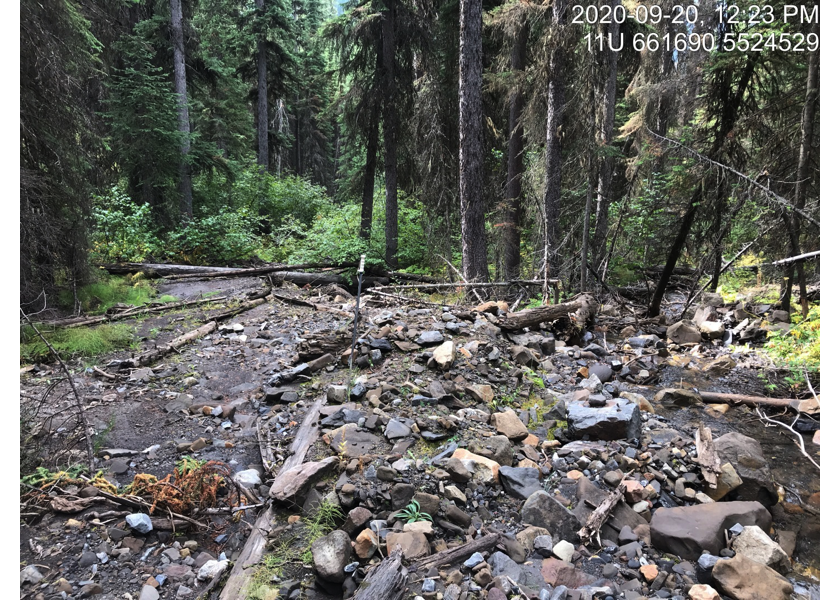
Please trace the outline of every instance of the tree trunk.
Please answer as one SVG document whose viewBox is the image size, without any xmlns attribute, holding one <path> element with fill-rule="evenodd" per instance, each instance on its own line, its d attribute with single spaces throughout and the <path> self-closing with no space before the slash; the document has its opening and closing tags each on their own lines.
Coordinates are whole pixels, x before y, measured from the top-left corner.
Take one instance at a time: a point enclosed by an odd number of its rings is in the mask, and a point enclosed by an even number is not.
<svg viewBox="0 0 840 600">
<path fill-rule="evenodd" d="M 459 169 L 460 173 L 459 182 L 462 240 L 462 266 L 466 279 L 470 281 L 489 281 L 483 195 L 483 113 L 481 92 L 482 72 L 482 0 L 460 0 L 459 105 Z"/>
<path fill-rule="evenodd" d="M 800 210 L 804 209 L 806 196 L 807 184 L 809 180 L 809 164 L 811 152 L 817 99 L 819 91 L 819 51 L 814 51 L 809 57 L 806 93 L 800 129 L 801 136 L 800 149 L 794 195 L 794 206 Z M 800 216 L 794 212 L 789 216 L 789 229 L 791 256 L 801 255 L 800 236 Z M 804 265 L 801 261 L 795 264 L 796 273 L 799 281 L 800 299 L 803 316 L 807 316 L 809 309 L 807 294 L 807 285 L 804 272 Z M 793 285 L 793 276 L 794 266 L 792 265 L 786 269 L 786 289 L 782 299 L 782 309 L 789 312 Z M 814 30 L 817 34 L 820 28 L 816 24 Z"/>
<path fill-rule="evenodd" d="M 608 55 L 608 66 L 605 83 L 602 103 L 603 113 L 599 135 L 601 148 L 607 153 L 602 157 L 599 173 L 597 192 L 595 233 L 593 243 L 594 268 L 599 269 L 605 254 L 609 212 L 612 196 L 612 178 L 615 159 L 610 152 L 613 139 L 613 133 L 615 118 L 616 85 L 617 73 L 617 61 L 618 53 L 610 49 L 609 43 L 606 51 Z M 613 44 L 617 44 L 619 25 L 617 21 L 613 20 L 608 29 L 608 34 Z M 611 4 L 613 8 L 620 3 L 619 0 L 612 0 Z"/>
<path fill-rule="evenodd" d="M 386 195 L 385 206 L 385 236 L 386 240 L 385 257 L 386 264 L 391 268 L 397 268 L 398 228 L 397 169 L 397 117 L 395 67 L 395 34 L 396 0 L 386 0 L 382 23 L 382 49 L 385 96 L 384 100 L 383 115 L 384 158 Z"/>
<path fill-rule="evenodd" d="M 263 172 L 268 169 L 269 159 L 268 136 L 268 112 L 267 89 L 267 65 L 265 41 L 262 31 L 257 46 L 257 122 L 258 152 L 257 161 Z M 256 8 L 261 16 L 264 11 L 264 0 L 256 0 Z"/>
<path fill-rule="evenodd" d="M 190 144 L 190 129 L 184 44 L 183 23 L 181 0 L 170 0 L 171 22 L 173 42 L 175 82 L 175 88 L 178 98 L 178 128 L 182 135 L 180 148 L 181 154 L 179 191 L 181 196 L 180 207 L 180 213 L 191 220 L 193 214 L 192 203 L 192 192 L 191 175 L 189 162 Z"/>
<path fill-rule="evenodd" d="M 587 191 L 582 234 L 581 239 L 581 291 L 588 291 L 588 265 L 590 224 L 591 220 L 593 193 L 593 149 L 591 141 L 587 146 L 587 160 L 586 171 Z M 590 100 L 591 104 L 588 117 L 588 139 L 593 141 L 595 128 L 595 111 L 596 104 L 594 100 L 594 88 L 592 88 Z"/>
<path fill-rule="evenodd" d="M 559 36 L 564 19 L 565 0 L 553 0 L 551 28 L 554 36 L 554 46 L 551 52 L 548 91 L 546 149 L 546 179 L 544 201 L 546 263 L 545 268 L 547 277 L 554 277 L 557 273 L 557 268 L 553 265 L 559 243 L 558 219 L 561 201 L 562 159 L 562 124 L 565 99 L 565 83 L 563 79 L 563 54 Z"/>
<path fill-rule="evenodd" d="M 522 190 L 522 177 L 524 173 L 524 144 L 523 127 L 520 121 L 524 107 L 524 95 L 518 82 L 510 97 L 508 163 L 505 210 L 503 229 L 504 263 L 503 277 L 508 280 L 517 279 L 520 274 L 520 247 L 521 239 L 520 226 L 522 214 L 521 194 Z M 511 70 L 520 73 L 524 70 L 529 28 L 527 23 L 522 23 L 517 31 L 511 51 Z"/>
<path fill-rule="evenodd" d="M 376 167 L 379 137 L 379 115 L 378 104 L 373 109 L 373 114 L 369 125 L 363 186 L 361 216 L 360 238 L 365 239 L 369 239 L 371 230 L 374 192 L 375 187 Z"/>
</svg>

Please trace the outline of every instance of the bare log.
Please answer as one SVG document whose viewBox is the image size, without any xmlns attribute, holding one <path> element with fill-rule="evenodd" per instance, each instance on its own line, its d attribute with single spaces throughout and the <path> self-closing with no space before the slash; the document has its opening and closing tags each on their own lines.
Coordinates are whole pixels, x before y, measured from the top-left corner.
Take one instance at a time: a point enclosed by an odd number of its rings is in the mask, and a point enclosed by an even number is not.
<svg viewBox="0 0 840 600">
<path fill-rule="evenodd" d="M 206 273 L 232 273 L 242 270 L 237 268 L 185 265 L 169 264 L 147 263 L 118 263 L 116 264 L 104 264 L 98 266 L 111 274 L 130 274 L 142 272 L 148 276 L 155 277 L 160 277 L 168 275 Z"/>
<path fill-rule="evenodd" d="M 345 311 L 326 305 L 314 303 L 295 298 L 284 296 L 275 292 L 272 296 L 281 301 L 292 305 L 308 307 L 318 311 L 327 312 L 339 315 L 343 317 L 351 318 L 354 316 L 352 313 Z"/>
<path fill-rule="evenodd" d="M 800 400 L 796 399 L 784 399 L 768 398 L 735 394 L 709 392 L 701 391 L 699 394 L 703 402 L 712 404 L 721 403 L 744 404 L 751 407 L 765 405 L 785 408 L 789 407 L 794 408 Z"/>
<path fill-rule="evenodd" d="M 212 332 L 217 328 L 217 321 L 210 321 L 204 325 L 183 335 L 178 337 L 166 344 L 145 353 L 136 358 L 129 361 L 124 361 L 122 365 L 138 367 L 151 364 L 170 353 L 183 346 Z"/>
<path fill-rule="evenodd" d="M 719 457 L 714 446 L 711 430 L 707 427 L 701 425 L 697 430 L 695 434 L 695 443 L 697 451 L 697 455 L 695 462 L 700 465 L 702 474 L 705 480 L 709 485 L 713 489 L 717 487 L 717 476 L 721 471 L 721 466 Z"/>
<path fill-rule="evenodd" d="M 397 546 L 388 557 L 366 575 L 365 579 L 361 582 L 357 591 L 352 598 L 359 600 L 381 600 L 402 597 L 406 585 L 408 570 L 402 566 L 403 553 L 401 547 Z"/>
<path fill-rule="evenodd" d="M 791 263 L 795 263 L 813 257 L 820 256 L 821 251 L 817 251 L 811 252 L 792 257 L 787 258 L 770 263 L 775 266 Z"/>
<path fill-rule="evenodd" d="M 569 316 L 577 323 L 584 324 L 593 317 L 598 308 L 598 304 L 592 296 L 585 294 L 573 301 L 560 304 L 543 306 L 514 313 L 510 313 L 499 319 L 499 327 L 506 330 L 518 330 L 527 327 L 533 327 L 545 322 L 554 321 L 564 316 Z"/>
<path fill-rule="evenodd" d="M 275 513 L 270 504 L 262 512 L 253 526 L 251 533 L 242 550 L 220 595 L 218 600 L 237 600 L 243 597 L 243 591 L 248 589 L 248 584 L 263 556 Z M 275 477 L 304 462 L 306 454 L 310 446 L 318 438 L 319 430 L 317 426 L 321 408 L 327 400 L 324 396 L 313 403 L 300 426 L 294 441 L 289 448 L 290 455 L 277 472 L 271 471 Z"/>
<path fill-rule="evenodd" d="M 234 271 L 181 274 L 169 275 L 165 277 L 168 279 L 199 279 L 230 278 L 256 276 L 285 271 L 292 271 L 310 269 L 344 269 L 354 266 L 354 263 L 348 263 L 305 263 L 294 265 L 284 265 L 280 264 L 268 265 L 260 267 L 236 269 Z"/>
<path fill-rule="evenodd" d="M 281 271 L 270 274 L 271 282 L 278 287 L 282 282 L 287 281 L 302 287 L 307 285 L 312 286 L 324 286 L 332 284 L 345 288 L 355 287 L 358 281 L 354 277 L 349 285 L 342 276 L 331 273 L 306 273 L 298 272 Z M 367 276 L 363 278 L 362 289 L 378 286 L 387 286 L 388 282 L 388 278 Z"/>
<path fill-rule="evenodd" d="M 88 317 L 83 316 L 44 322 L 41 324 L 52 326 L 70 328 L 120 320 L 146 314 L 178 309 L 196 305 L 223 301 L 227 299 L 226 295 L 221 297 L 209 298 L 184 302 L 174 302 L 157 305 L 145 306 L 127 310 L 119 313 Z"/>
<path fill-rule="evenodd" d="M 418 570 L 425 570 L 431 567 L 440 567 L 463 561 L 474 553 L 492 549 L 501 541 L 501 534 L 493 533 L 477 539 L 463 545 L 418 560 L 414 564 Z"/>
<path fill-rule="evenodd" d="M 578 535 L 583 543 L 587 544 L 592 542 L 593 537 L 598 537 L 602 526 L 609 518 L 616 505 L 621 501 L 626 489 L 625 483 L 621 482 L 597 507 L 589 516 L 584 526 L 578 531 Z"/>
</svg>

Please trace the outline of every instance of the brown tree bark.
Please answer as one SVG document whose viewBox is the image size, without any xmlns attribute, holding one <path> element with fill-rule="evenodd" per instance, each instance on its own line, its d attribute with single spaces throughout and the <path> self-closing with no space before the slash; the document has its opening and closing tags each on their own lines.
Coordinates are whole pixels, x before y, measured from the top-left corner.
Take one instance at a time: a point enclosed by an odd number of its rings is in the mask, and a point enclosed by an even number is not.
<svg viewBox="0 0 840 600">
<path fill-rule="evenodd" d="M 372 220 L 374 188 L 375 188 L 376 166 L 379 137 L 379 113 L 378 104 L 374 107 L 372 117 L 369 125 L 363 185 L 361 215 L 360 237 L 364 239 L 369 239 L 371 230 Z"/>
<path fill-rule="evenodd" d="M 173 45 L 175 82 L 175 88 L 178 99 L 178 128 L 182 135 L 180 151 L 181 153 L 179 190 L 180 194 L 180 213 L 191 220 L 193 213 L 191 171 L 188 159 L 190 151 L 190 129 L 185 58 L 182 8 L 180 0 L 170 0 L 170 11 Z"/>
<path fill-rule="evenodd" d="M 618 41 L 619 25 L 615 20 L 608 27 L 608 43 L 605 50 L 607 54 L 607 69 L 601 104 L 603 112 L 599 134 L 599 145 L 606 154 L 602 156 L 598 179 L 596 209 L 596 222 L 593 243 L 593 262 L 596 270 L 600 270 L 600 266 L 605 256 L 609 211 L 612 198 L 612 182 L 615 159 L 610 153 L 612 143 L 615 118 L 617 67 L 618 52 L 611 50 L 610 43 L 617 48 Z M 621 0 L 610 0 L 613 8 L 619 4 Z"/>
<path fill-rule="evenodd" d="M 482 70 L 482 5 L 481 0 L 460 0 L 459 105 L 459 183 L 462 241 L 462 267 L 466 278 L 470 281 L 489 281 L 483 193 L 483 113 L 481 92 Z"/>
<path fill-rule="evenodd" d="M 522 189 L 522 177 L 524 173 L 524 138 L 521 120 L 524 107 L 524 95 L 518 83 L 510 95 L 508 162 L 505 209 L 503 228 L 503 249 L 504 266 L 503 277 L 508 280 L 517 279 L 520 274 L 520 256 L 522 205 L 521 197 Z M 511 51 L 511 70 L 520 73 L 524 71 L 529 29 L 527 22 L 523 22 L 517 31 Z"/>
<path fill-rule="evenodd" d="M 268 112 L 267 89 L 267 61 L 264 34 L 261 32 L 257 47 L 257 140 L 258 144 L 257 161 L 264 171 L 268 169 L 269 160 L 268 137 Z M 256 7 L 259 14 L 263 14 L 265 0 L 256 0 Z"/>
<path fill-rule="evenodd" d="M 551 27 L 554 38 L 554 46 L 551 52 L 548 92 L 546 144 L 546 180 L 544 196 L 545 241 L 546 265 L 547 277 L 553 277 L 558 273 L 554 262 L 559 243 L 559 233 L 558 222 L 561 200 L 562 160 L 562 125 L 565 100 L 564 57 L 559 38 L 560 31 L 565 19 L 566 0 L 552 0 L 552 10 Z"/>
<path fill-rule="evenodd" d="M 383 11 L 382 30 L 382 48 L 384 87 L 385 88 L 383 114 L 384 159 L 386 196 L 385 203 L 385 236 L 386 240 L 385 255 L 386 264 L 391 268 L 397 268 L 398 230 L 397 159 L 397 120 L 395 64 L 396 59 L 395 38 L 396 0 L 385 0 L 385 11 Z"/>
</svg>

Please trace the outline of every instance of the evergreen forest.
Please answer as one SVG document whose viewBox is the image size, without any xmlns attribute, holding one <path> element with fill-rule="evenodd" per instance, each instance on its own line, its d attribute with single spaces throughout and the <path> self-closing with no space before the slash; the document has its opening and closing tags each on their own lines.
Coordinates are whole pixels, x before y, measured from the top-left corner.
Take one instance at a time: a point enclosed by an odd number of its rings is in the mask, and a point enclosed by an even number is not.
<svg viewBox="0 0 840 600">
<path fill-rule="evenodd" d="M 594 0 L 586 6 L 563 0 L 352 0 L 336 4 L 319 0 L 22 0 L 20 28 L 20 298 L 25 304 L 45 295 L 49 305 L 95 281 L 98 265 L 132 261 L 227 266 L 354 263 L 365 253 L 369 272 L 411 273 L 452 281 L 543 280 L 543 302 L 553 288 L 564 295 L 641 286 L 649 317 L 656 315 L 675 276 L 692 292 L 722 290 L 756 275 L 778 285 L 781 308 L 808 310 L 806 283 L 819 281 L 814 261 L 772 262 L 819 251 L 819 5 L 806 1 L 794 12 L 777 0 L 749 9 L 718 0 L 688 1 Z"/>
</svg>

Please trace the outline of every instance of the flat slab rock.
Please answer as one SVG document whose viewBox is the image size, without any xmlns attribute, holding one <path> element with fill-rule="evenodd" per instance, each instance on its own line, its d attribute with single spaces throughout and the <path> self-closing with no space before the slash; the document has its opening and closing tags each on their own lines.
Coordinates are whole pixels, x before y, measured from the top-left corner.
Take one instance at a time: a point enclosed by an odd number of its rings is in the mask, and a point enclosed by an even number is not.
<svg viewBox="0 0 840 600">
<path fill-rule="evenodd" d="M 307 493 L 310 487 L 320 479 L 322 475 L 332 470 L 339 462 L 338 457 L 332 456 L 316 462 L 306 462 L 285 472 L 275 479 L 269 493 L 270 497 L 282 503 L 294 503 Z"/>
<path fill-rule="evenodd" d="M 650 525 L 652 545 L 658 550 L 671 553 L 686 559 L 697 560 L 705 549 L 717 556 L 726 545 L 723 531 L 739 523 L 744 526 L 756 525 L 767 532 L 771 523 L 771 515 L 761 503 L 753 501 L 748 502 L 738 501 L 669 508 L 661 508 L 654 512 Z"/>
<path fill-rule="evenodd" d="M 579 439 L 586 435 L 591 439 L 602 440 L 637 439 L 641 436 L 641 417 L 639 407 L 631 401 L 623 398 L 608 399 L 604 407 L 592 407 L 586 402 L 575 401 L 567 404 L 567 415 L 570 437 Z"/>
</svg>

